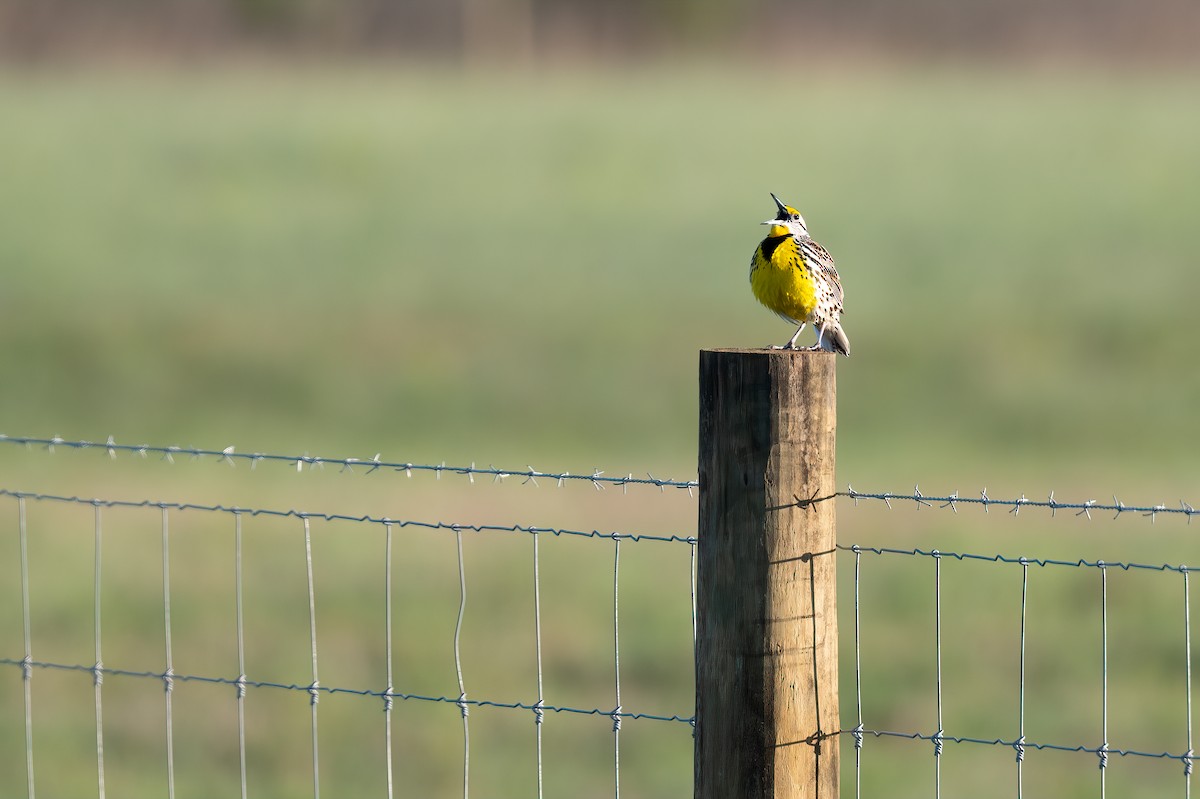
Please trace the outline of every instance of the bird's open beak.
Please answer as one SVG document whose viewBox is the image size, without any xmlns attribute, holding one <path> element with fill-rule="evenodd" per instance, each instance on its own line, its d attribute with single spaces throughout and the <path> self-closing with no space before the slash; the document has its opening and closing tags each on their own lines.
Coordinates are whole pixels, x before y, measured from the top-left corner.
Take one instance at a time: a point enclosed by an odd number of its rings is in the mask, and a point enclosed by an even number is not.
<svg viewBox="0 0 1200 799">
<path fill-rule="evenodd" d="M 785 204 L 775 195 L 771 193 L 772 198 L 776 204 L 781 214 L 787 215 L 787 209 Z"/>
</svg>

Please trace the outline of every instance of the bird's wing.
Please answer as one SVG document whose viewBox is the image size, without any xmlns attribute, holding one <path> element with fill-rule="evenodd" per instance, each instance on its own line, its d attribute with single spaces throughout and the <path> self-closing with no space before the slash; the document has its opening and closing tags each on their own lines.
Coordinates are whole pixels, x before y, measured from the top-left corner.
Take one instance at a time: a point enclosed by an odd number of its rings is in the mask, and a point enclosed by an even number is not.
<svg viewBox="0 0 1200 799">
<path fill-rule="evenodd" d="M 801 250 L 805 261 L 816 273 L 824 278 L 831 285 L 839 306 L 843 303 L 843 291 L 833 258 L 824 247 L 810 238 L 800 239 Z"/>
</svg>

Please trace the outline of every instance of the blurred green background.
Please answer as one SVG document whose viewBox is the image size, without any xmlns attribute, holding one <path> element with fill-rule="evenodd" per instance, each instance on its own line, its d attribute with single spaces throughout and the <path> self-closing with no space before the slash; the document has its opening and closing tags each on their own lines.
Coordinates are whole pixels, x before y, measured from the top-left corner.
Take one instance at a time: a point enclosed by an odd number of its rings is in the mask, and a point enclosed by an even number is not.
<svg viewBox="0 0 1200 799">
<path fill-rule="evenodd" d="M 839 361 L 839 483 L 869 490 L 1095 499 L 1144 504 L 1196 499 L 1200 390 L 1195 304 L 1200 285 L 1200 88 L 1193 4 L 1050 4 L 1013 13 L 999 3 L 914 3 L 902 13 L 869 3 L 357 3 L 12 3 L 0 16 L 0 237 L 1 433 L 81 439 L 403 461 L 694 477 L 698 349 L 782 343 L 792 331 L 752 301 L 745 272 L 775 192 L 801 210 L 842 271 L 853 357 Z M 697 506 L 687 492 L 489 481 L 197 462 L 1 446 L 0 488 L 421 519 L 692 536 Z M 1192 530 L 1182 518 L 1089 520 L 1063 514 L 839 505 L 842 542 L 1015 555 L 1177 563 L 1193 559 Z M 1110 745 L 1158 752 L 1184 750 L 1182 577 L 1174 573 L 1110 573 Z M 946 734 L 1016 738 L 1016 647 L 1021 567 L 943 563 Z M 863 555 L 863 709 L 868 727 L 933 733 L 933 565 L 925 559 Z M 1099 573 L 1050 567 L 1030 572 L 1029 740 L 1099 745 Z M 688 545 L 629 541 L 621 549 L 622 704 L 629 711 L 685 716 L 693 712 Z M 612 541 L 543 536 L 541 565 L 547 703 L 612 708 Z M 466 533 L 463 668 L 469 697 L 533 701 L 532 543 L 526 534 Z M 376 525 L 316 522 L 313 531 L 322 684 L 383 688 L 383 531 Z M 170 514 L 175 671 L 236 677 L 231 517 L 189 510 Z M 453 534 L 406 529 L 395 534 L 396 690 L 456 697 L 452 641 L 459 589 Z M 92 506 L 28 503 L 33 650 L 37 660 L 92 665 Z M 252 679 L 308 684 L 308 632 L 302 532 L 298 520 L 246 520 L 247 671 Z M 159 510 L 104 510 L 104 663 L 159 672 L 164 664 Z M 90 674 L 34 672 L 35 767 L 41 795 L 92 795 L 95 753 Z M 161 684 L 113 676 L 104 683 L 107 785 L 117 795 L 162 794 L 165 778 Z M 184 682 L 175 688 L 176 773 L 180 796 L 237 792 L 233 689 Z M 307 694 L 258 690 L 246 698 L 251 793 L 311 795 Z M 394 713 L 397 796 L 459 795 L 462 727 L 456 707 L 403 702 Z M 383 792 L 382 715 L 375 700 L 335 694 L 320 703 L 322 788 L 338 796 Z M 470 714 L 473 796 L 534 795 L 532 713 L 479 707 Z M 612 794 L 611 721 L 555 714 L 546 719 L 546 796 Z M 689 795 L 692 739 L 687 724 L 639 720 L 622 726 L 621 785 L 626 797 Z M 870 738 L 863 753 L 863 795 L 914 798 L 932 793 L 931 744 Z M 1011 796 L 1015 779 L 1011 749 L 947 744 L 942 782 L 952 794 Z M 0 657 L 23 657 L 16 500 L 5 500 L 0 523 Z M 20 795 L 25 783 L 21 670 L 0 667 L 0 795 Z M 1028 753 L 1024 781 L 1031 794 L 1095 795 L 1094 755 Z M 1178 789 L 1179 762 L 1114 757 L 1109 787 L 1143 796 Z M 852 653 L 850 557 L 843 557 L 843 653 Z M 852 661 L 843 659 L 844 727 L 854 726 Z"/>
</svg>

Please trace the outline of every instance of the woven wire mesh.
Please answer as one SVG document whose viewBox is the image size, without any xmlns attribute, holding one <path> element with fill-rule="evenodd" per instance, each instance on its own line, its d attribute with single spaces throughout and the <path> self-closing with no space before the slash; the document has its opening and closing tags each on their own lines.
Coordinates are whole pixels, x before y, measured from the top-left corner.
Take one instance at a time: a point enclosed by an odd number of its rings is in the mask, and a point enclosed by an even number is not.
<svg viewBox="0 0 1200 799">
<path fill-rule="evenodd" d="M 351 729 L 389 796 L 429 765 L 425 751 L 442 753 L 426 790 L 457 783 L 456 793 L 491 792 L 497 772 L 538 797 L 579 769 L 577 742 L 586 741 L 593 766 L 608 761 L 610 793 L 630 784 L 628 765 L 662 748 L 654 739 L 670 739 L 683 780 L 695 719 L 689 701 L 665 708 L 631 686 L 627 652 L 644 616 L 661 630 L 657 597 L 674 595 L 686 648 L 670 665 L 674 681 L 689 683 L 695 633 L 695 537 L 685 531 L 652 533 L 508 523 L 462 523 L 361 514 L 131 498 L 89 498 L 0 487 L 17 547 L 8 578 L 20 593 L 0 663 L 20 684 L 19 768 L 27 796 L 61 787 L 39 750 L 40 722 L 86 681 L 89 732 L 92 787 L 99 796 L 156 772 L 162 792 L 215 779 L 243 797 L 279 786 L 279 771 L 268 767 L 280 738 L 291 757 L 288 773 L 308 772 L 307 786 L 288 789 L 286 796 L 344 790 L 349 771 L 332 752 Z M 1189 566 L 1163 562 L 980 552 L 976 537 L 967 551 L 901 545 L 895 536 L 876 536 L 889 545 L 842 545 L 843 714 L 844 791 L 860 796 L 953 795 L 1039 795 L 1052 783 L 1061 797 L 1128 793 L 1130 785 L 1189 796 L 1192 766 Z M 6 443 L 40 451 L 98 451 L 106 456 L 280 465 L 364 475 L 388 471 L 407 480 L 423 475 L 523 485 L 695 493 L 696 481 L 441 465 L 181 448 L 0 437 Z M 795 498 L 799 505 L 838 500 L 845 530 L 862 528 L 860 508 L 904 512 L 939 531 L 972 508 L 994 521 L 1090 524 L 1103 518 L 1178 519 L 1185 531 L 1196 511 L 1191 504 L 1017 498 L 862 491 L 850 487 L 830 497 Z M 543 628 L 594 632 L 588 667 L 598 690 L 577 691 L 561 677 L 555 637 Z M 70 623 L 56 630 L 39 606 L 40 585 L 70 579 Z M 155 744 L 130 757 L 131 713 L 159 718 Z M 556 617 L 564 596 L 585 584 L 593 591 L 589 610 L 565 626 Z M 353 586 L 324 581 L 323 568 L 361 556 Z M 630 579 L 627 564 L 648 546 L 668 553 Z M 356 723 L 350 703 L 384 709 L 384 724 Z M 129 641 L 157 635 L 159 657 L 145 662 Z M 459 720 L 458 755 L 447 758 L 449 705 Z M 227 774 L 196 768 L 196 760 L 222 750 Z M 661 592 L 653 583 L 663 562 L 673 562 L 678 578 Z M 516 581 L 530 590 L 521 609 L 501 598 Z M 588 550 L 569 562 L 554 558 L 560 541 Z M 440 657 L 434 680 L 411 663 Z M 526 743 L 521 759 L 509 756 L 519 728 Z M 608 756 L 597 755 L 599 728 L 609 735 Z M 578 719 L 592 728 L 583 735 L 559 719 Z M 931 779 L 911 764 L 930 755 Z M 196 722 L 199 707 L 226 726 Z M 149 710 L 148 690 L 160 695 L 158 711 Z M 497 547 L 522 551 L 496 558 Z M 157 600 L 144 591 L 156 579 Z"/>
</svg>

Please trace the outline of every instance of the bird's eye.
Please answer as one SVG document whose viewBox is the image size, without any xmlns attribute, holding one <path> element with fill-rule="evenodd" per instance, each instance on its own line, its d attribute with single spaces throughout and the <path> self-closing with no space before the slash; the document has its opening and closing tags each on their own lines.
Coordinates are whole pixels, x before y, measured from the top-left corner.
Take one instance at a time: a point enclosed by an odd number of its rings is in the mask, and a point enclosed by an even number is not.
<svg viewBox="0 0 1200 799">
<path fill-rule="evenodd" d="M 792 218 L 793 221 L 799 221 L 801 215 L 797 214 L 793 214 L 791 218 Z"/>
</svg>

